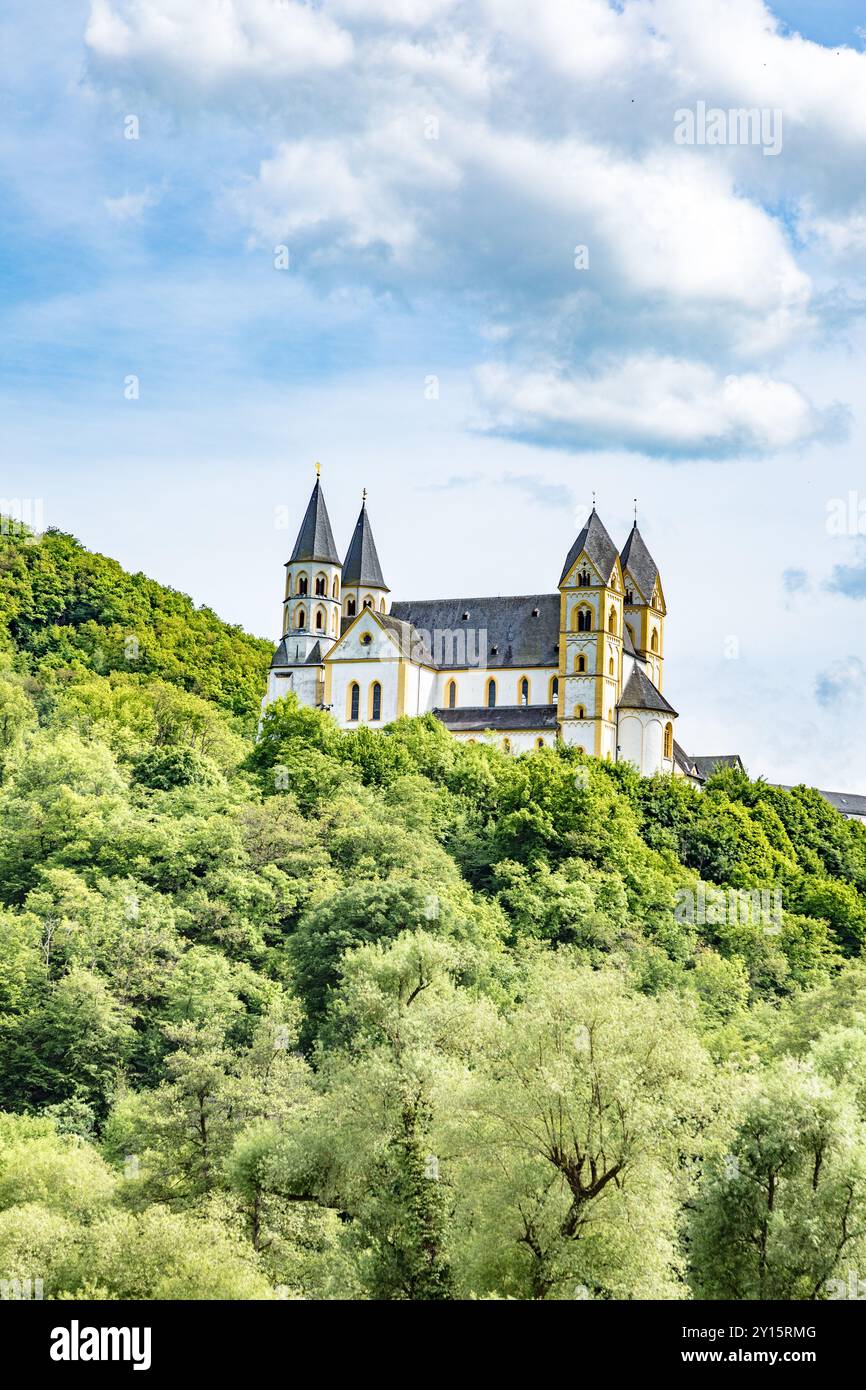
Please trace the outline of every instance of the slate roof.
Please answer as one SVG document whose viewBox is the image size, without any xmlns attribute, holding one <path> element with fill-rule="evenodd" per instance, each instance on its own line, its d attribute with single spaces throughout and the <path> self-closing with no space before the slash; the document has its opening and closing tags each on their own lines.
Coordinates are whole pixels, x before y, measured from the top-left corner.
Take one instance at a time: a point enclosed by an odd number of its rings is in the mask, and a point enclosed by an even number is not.
<svg viewBox="0 0 866 1390">
<path fill-rule="evenodd" d="M 712 775 L 712 773 L 721 768 L 733 768 L 745 771 L 741 758 L 738 754 L 729 755 L 694 756 L 691 760 L 701 777 L 705 779 Z"/>
<path fill-rule="evenodd" d="M 617 704 L 617 709 L 645 709 L 669 713 L 675 715 L 677 713 L 637 663 L 635 663 Z"/>
<path fill-rule="evenodd" d="M 613 570 L 618 554 L 617 548 L 597 514 L 594 507 L 588 520 L 569 551 L 560 579 L 560 584 L 584 549 L 590 560 L 606 581 Z"/>
<path fill-rule="evenodd" d="M 440 669 L 455 669 L 469 665 L 491 668 L 559 667 L 560 595 L 550 594 L 394 602 L 388 617 L 410 624 L 412 628 L 425 634 L 424 649 L 428 651 L 428 661 Z M 481 635 L 486 632 L 486 645 L 480 651 Z"/>
<path fill-rule="evenodd" d="M 557 705 L 530 706 L 462 707 L 451 709 L 434 709 L 433 714 L 452 732 L 482 732 L 486 730 L 521 731 L 548 731 L 557 729 Z"/>
<path fill-rule="evenodd" d="M 866 817 L 866 795 L 851 793 L 830 792 L 819 789 L 815 789 L 826 801 L 844 816 L 851 816 Z M 792 791 L 796 788 L 779 784 L 770 784 L 777 785 L 781 790 Z"/>
<path fill-rule="evenodd" d="M 340 561 L 319 479 L 317 478 L 296 542 L 288 563 L 300 561 L 319 561 L 339 565 Z"/>
<path fill-rule="evenodd" d="M 674 762 L 683 772 L 690 776 L 696 776 L 696 771 L 693 761 L 675 739 L 673 743 Z"/>
<path fill-rule="evenodd" d="M 320 642 L 316 641 L 307 656 L 301 656 L 301 642 L 292 640 L 290 636 L 284 636 L 275 651 L 270 664 L 272 668 L 303 664 L 321 664 L 323 659 Z"/>
<path fill-rule="evenodd" d="M 648 603 L 651 598 L 653 589 L 659 573 L 658 568 L 648 550 L 635 522 L 631 532 L 621 553 L 621 564 L 624 571 L 628 569 Z"/>
<path fill-rule="evenodd" d="M 350 585 L 360 585 L 387 590 L 380 564 L 366 508 L 365 502 L 361 509 L 351 541 L 343 564 L 342 577 L 343 588 Z"/>
</svg>

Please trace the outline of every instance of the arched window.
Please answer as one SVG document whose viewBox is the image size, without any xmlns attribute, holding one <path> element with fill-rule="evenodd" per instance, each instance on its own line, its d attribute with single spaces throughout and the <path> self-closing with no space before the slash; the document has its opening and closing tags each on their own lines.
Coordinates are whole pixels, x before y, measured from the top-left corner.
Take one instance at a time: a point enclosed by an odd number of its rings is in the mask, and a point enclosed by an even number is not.
<svg viewBox="0 0 866 1390">
<path fill-rule="evenodd" d="M 360 687 L 356 682 L 352 682 L 349 688 L 349 717 L 350 721 L 357 721 L 359 717 L 360 699 Z"/>
<path fill-rule="evenodd" d="M 496 682 L 492 677 L 487 684 L 487 708 L 494 708 L 496 704 Z"/>
<path fill-rule="evenodd" d="M 654 628 L 651 635 L 651 649 L 653 653 L 658 653 L 658 634 L 657 629 Z"/>
<path fill-rule="evenodd" d="M 339 597 L 339 579 L 336 575 L 333 580 L 332 591 L 332 597 L 336 599 L 340 598 Z"/>
<path fill-rule="evenodd" d="M 347 616 L 352 617 L 356 615 L 356 602 L 355 598 L 350 596 L 347 601 Z"/>
<path fill-rule="evenodd" d="M 528 706 L 529 702 L 530 688 L 528 677 L 523 677 L 520 682 L 519 689 L 519 704 L 522 706 Z"/>
<path fill-rule="evenodd" d="M 624 600 L 627 605 L 633 605 L 634 600 L 633 597 L 633 591 L 631 588 L 627 588 L 624 596 Z"/>
<path fill-rule="evenodd" d="M 299 629 L 304 629 L 306 625 L 306 613 L 304 608 L 299 608 L 296 613 L 295 626 Z"/>
<path fill-rule="evenodd" d="M 385 600 L 383 597 L 380 601 L 380 610 L 379 608 L 380 613 L 386 613 L 386 605 Z"/>
<path fill-rule="evenodd" d="M 591 584 L 591 577 L 590 573 L 586 568 L 577 575 L 579 585 L 582 587 L 589 587 Z"/>
<path fill-rule="evenodd" d="M 669 721 L 665 726 L 664 733 L 664 757 L 671 760 L 673 753 L 673 730 L 672 725 Z"/>
<path fill-rule="evenodd" d="M 613 723 L 613 712 L 612 708 L 609 708 L 607 717 L 609 722 Z"/>
<path fill-rule="evenodd" d="M 558 682 L 558 676 L 553 676 L 550 681 L 549 698 L 549 703 L 553 704 L 557 702 L 558 698 L 558 691 L 559 687 Z"/>
<path fill-rule="evenodd" d="M 613 657 L 609 657 L 608 669 L 610 677 L 614 676 L 615 670 Z"/>
<path fill-rule="evenodd" d="M 369 608 L 373 606 L 373 601 L 370 596 L 366 596 L 363 601 L 363 608 Z"/>
<path fill-rule="evenodd" d="M 322 609 L 317 609 L 315 617 L 315 625 L 317 631 L 324 631 L 325 623 L 325 617 Z"/>
<path fill-rule="evenodd" d="M 536 749 L 542 749 L 545 745 L 545 741 L 543 737 L 538 737 L 536 740 Z"/>
<path fill-rule="evenodd" d="M 327 580 L 325 575 L 321 574 L 316 577 L 315 584 L 315 592 L 317 596 L 325 596 L 327 593 Z"/>
<path fill-rule="evenodd" d="M 373 683 L 371 691 L 371 717 L 372 721 L 377 721 L 381 719 L 381 686 L 378 681 Z"/>
<path fill-rule="evenodd" d="M 584 655 L 579 655 L 576 659 L 576 669 L 578 673 L 582 673 L 586 671 L 586 659 Z"/>
<path fill-rule="evenodd" d="M 582 632 L 587 632 L 592 630 L 592 611 L 586 608 L 583 608 L 578 611 L 577 631 Z"/>
<path fill-rule="evenodd" d="M 507 753 L 511 753 L 511 743 L 510 739 L 506 737 L 503 741 L 503 750 Z"/>
<path fill-rule="evenodd" d="M 456 708 L 457 698 L 457 690 L 456 681 L 452 680 L 448 682 L 447 691 L 447 708 L 452 709 Z"/>
<path fill-rule="evenodd" d="M 306 574 L 299 574 L 297 581 L 297 586 L 296 593 L 300 596 L 306 596 L 308 591 L 308 580 Z"/>
<path fill-rule="evenodd" d="M 617 630 L 616 614 L 614 609 L 610 608 L 608 627 L 609 632 L 615 634 Z"/>
<path fill-rule="evenodd" d="M 582 720 L 585 718 L 585 707 L 579 704 L 575 709 L 575 718 Z"/>
<path fill-rule="evenodd" d="M 583 747 L 581 746 L 577 746 L 576 751 L 580 754 L 585 755 L 585 751 Z"/>
</svg>

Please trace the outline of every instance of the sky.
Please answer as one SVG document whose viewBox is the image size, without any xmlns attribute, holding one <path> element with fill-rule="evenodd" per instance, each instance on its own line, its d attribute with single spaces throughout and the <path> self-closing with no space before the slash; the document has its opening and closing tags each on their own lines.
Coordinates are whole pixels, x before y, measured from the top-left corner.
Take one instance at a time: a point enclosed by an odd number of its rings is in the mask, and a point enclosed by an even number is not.
<svg viewBox="0 0 866 1390">
<path fill-rule="evenodd" d="M 866 429 L 863 406 L 866 341 L 866 11 L 855 3 L 730 0 L 74 0 L 48 8 L 7 0 L 0 17 L 0 317 L 0 495 L 43 523 L 185 592 L 253 633 L 279 639 L 282 572 L 320 463 L 337 544 L 347 548 L 364 488 L 385 577 L 396 599 L 550 591 L 593 499 L 612 537 L 624 545 L 637 500 L 640 528 L 659 566 L 667 600 L 665 693 L 680 714 L 676 736 L 690 754 L 740 753 L 752 776 L 866 793 Z"/>
</svg>

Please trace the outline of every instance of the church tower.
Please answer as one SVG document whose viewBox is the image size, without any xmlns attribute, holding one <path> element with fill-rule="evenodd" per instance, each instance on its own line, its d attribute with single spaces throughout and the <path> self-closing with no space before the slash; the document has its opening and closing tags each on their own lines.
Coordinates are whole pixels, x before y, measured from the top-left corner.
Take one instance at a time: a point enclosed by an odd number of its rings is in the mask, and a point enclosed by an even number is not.
<svg viewBox="0 0 866 1390">
<path fill-rule="evenodd" d="M 658 569 L 640 533 L 636 520 L 621 554 L 624 588 L 626 628 L 635 652 L 645 662 L 648 675 L 659 692 L 663 687 L 664 628 L 666 607 Z"/>
<path fill-rule="evenodd" d="M 290 639 L 306 657 L 318 642 L 322 655 L 327 651 L 339 635 L 341 603 L 341 566 L 321 486 L 317 463 L 317 478 L 292 553 L 286 565 L 286 579 L 282 623 L 284 639 Z"/>
<path fill-rule="evenodd" d="M 349 621 L 365 607 L 382 613 L 386 611 L 386 596 L 389 592 L 383 576 L 366 507 L 366 489 L 363 494 L 362 506 L 342 568 L 342 608 L 344 620 Z"/>
<path fill-rule="evenodd" d="M 560 611 L 558 718 L 563 740 L 597 757 L 617 758 L 617 704 L 623 685 L 623 578 L 617 548 L 594 509 L 571 548 L 559 581 Z"/>
</svg>

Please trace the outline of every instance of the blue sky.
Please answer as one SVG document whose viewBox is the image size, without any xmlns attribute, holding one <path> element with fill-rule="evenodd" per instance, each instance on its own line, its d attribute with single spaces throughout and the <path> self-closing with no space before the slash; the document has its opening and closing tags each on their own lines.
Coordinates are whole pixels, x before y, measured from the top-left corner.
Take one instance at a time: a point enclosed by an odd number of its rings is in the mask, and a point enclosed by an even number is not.
<svg viewBox="0 0 866 1390">
<path fill-rule="evenodd" d="M 395 598 L 551 589 L 594 490 L 607 528 L 624 542 L 637 495 L 643 532 L 660 566 L 669 606 L 666 692 L 680 712 L 678 736 L 690 753 L 740 752 L 754 775 L 866 791 L 866 480 L 862 410 L 866 249 L 866 56 L 855 5 L 713 0 L 322 0 L 72 0 L 45 13 L 11 0 L 0 19 L 3 83 L 0 389 L 4 498 L 41 498 L 47 522 L 189 594 L 254 632 L 278 638 L 281 572 L 319 460 L 336 535 L 347 544 L 365 485 L 380 555 Z M 677 143 L 677 114 L 699 106 L 781 112 L 781 145 Z"/>
</svg>

